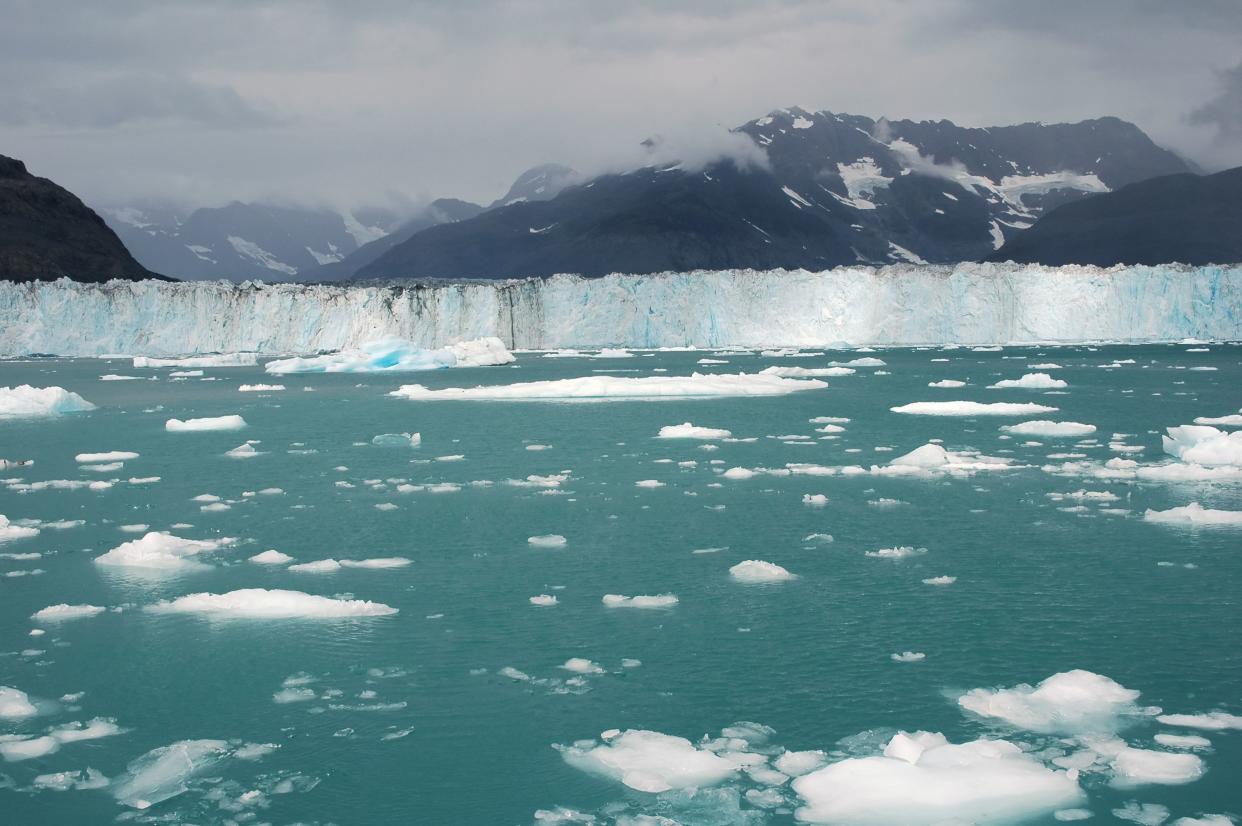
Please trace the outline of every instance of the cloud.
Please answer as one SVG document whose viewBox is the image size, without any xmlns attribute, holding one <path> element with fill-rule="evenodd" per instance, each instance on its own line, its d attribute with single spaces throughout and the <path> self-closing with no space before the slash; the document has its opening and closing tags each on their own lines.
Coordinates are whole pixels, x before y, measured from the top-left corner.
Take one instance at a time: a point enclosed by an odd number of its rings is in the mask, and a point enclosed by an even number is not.
<svg viewBox="0 0 1242 826">
<path fill-rule="evenodd" d="M 1242 141 L 1242 62 L 1236 66 L 1219 73 L 1220 92 L 1206 103 L 1190 112 L 1187 119 L 1191 124 L 1215 127 L 1217 140 L 1224 142 Z"/>
<path fill-rule="evenodd" d="M 0 90 L 0 124 L 14 126 L 34 125 L 44 127 L 79 129 L 104 129 L 132 124 L 170 123 L 221 128 L 242 128 L 275 124 L 280 121 L 275 114 L 248 101 L 227 85 L 203 83 L 185 77 L 144 75 L 121 75 L 68 83 L 44 85 L 10 85 Z"/>
</svg>

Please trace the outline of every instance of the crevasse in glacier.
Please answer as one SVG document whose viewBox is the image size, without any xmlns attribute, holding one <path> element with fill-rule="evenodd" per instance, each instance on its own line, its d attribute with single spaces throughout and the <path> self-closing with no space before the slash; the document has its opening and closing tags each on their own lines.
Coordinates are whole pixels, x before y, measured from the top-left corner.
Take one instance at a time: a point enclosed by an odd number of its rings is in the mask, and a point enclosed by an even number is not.
<svg viewBox="0 0 1242 826">
<path fill-rule="evenodd" d="M 394 335 L 427 349 L 495 335 L 514 349 L 586 347 L 915 345 L 1107 341 L 1138 342 L 1242 338 L 1242 266 L 1121 266 L 1110 268 L 967 263 L 951 266 L 853 267 L 824 272 L 735 270 L 582 278 L 565 274 L 544 279 L 386 286 L 350 286 L 208 282 L 113 282 L 97 285 L 68 282 L 0 283 L 0 354 L 53 353 L 70 357 L 122 353 L 151 356 L 244 351 L 272 354 L 300 354 L 349 348 Z"/>
</svg>

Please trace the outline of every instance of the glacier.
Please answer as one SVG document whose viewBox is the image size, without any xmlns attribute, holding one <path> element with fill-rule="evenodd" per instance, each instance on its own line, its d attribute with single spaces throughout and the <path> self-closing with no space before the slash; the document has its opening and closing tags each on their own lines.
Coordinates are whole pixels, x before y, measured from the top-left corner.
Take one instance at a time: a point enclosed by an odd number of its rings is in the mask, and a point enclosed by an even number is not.
<svg viewBox="0 0 1242 826">
<path fill-rule="evenodd" d="M 840 268 L 824 272 L 731 270 L 583 278 L 566 274 L 539 279 L 358 286 L 206 282 L 0 282 L 0 355 L 49 354 L 84 357 L 120 353 L 167 356 L 246 351 L 264 354 L 300 354 L 341 350 L 393 335 L 432 350 L 461 341 L 496 336 L 509 348 L 531 350 L 576 347 L 810 347 L 1181 341 L 1242 339 L 1242 265 L 1191 267 L 1182 265 L 1098 267 L 967 263 Z"/>
</svg>

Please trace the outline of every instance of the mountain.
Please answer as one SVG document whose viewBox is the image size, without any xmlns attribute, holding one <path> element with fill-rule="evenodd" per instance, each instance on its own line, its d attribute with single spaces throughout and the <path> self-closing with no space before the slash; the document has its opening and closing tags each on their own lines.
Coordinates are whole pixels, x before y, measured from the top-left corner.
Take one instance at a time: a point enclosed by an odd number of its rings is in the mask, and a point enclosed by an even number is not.
<svg viewBox="0 0 1242 826">
<path fill-rule="evenodd" d="M 407 240 L 417 233 L 434 226 L 465 220 L 472 218 L 484 211 L 484 207 L 468 202 L 455 199 L 437 199 L 388 233 L 363 244 L 338 261 L 330 262 L 303 272 L 301 281 L 332 281 L 350 278 L 360 269 L 384 255 L 395 246 Z"/>
<path fill-rule="evenodd" d="M 16 281 L 50 280 L 67 277 L 86 282 L 102 282 L 113 278 L 134 280 L 159 277 L 139 264 L 101 218 L 74 195 L 50 180 L 31 175 L 21 161 L 0 155 L 0 279 Z"/>
<path fill-rule="evenodd" d="M 359 246 L 386 235 L 400 222 L 393 210 L 371 209 L 342 214 L 324 209 L 313 209 L 234 202 L 221 207 L 196 209 L 190 212 L 157 205 L 130 206 L 104 209 L 104 216 L 139 261 L 155 269 L 189 279 L 232 279 L 293 280 L 320 266 L 340 261 Z"/>
<path fill-rule="evenodd" d="M 1054 265 L 1075 264 L 1100 265 L 1181 263 L 1195 265 L 1242 262 L 1242 167 L 1210 175 L 1174 174 L 1131 184 L 1116 191 L 1087 198 L 1048 211 L 1035 225 L 989 256 L 987 260 Z"/>
<path fill-rule="evenodd" d="M 1185 161 L 1156 145 L 1135 125 L 1110 117 L 1069 124 L 1032 123 L 992 128 L 964 128 L 947 121 L 893 121 L 795 108 L 777 111 L 732 130 L 754 144 L 759 162 L 723 159 L 706 164 L 657 163 L 631 172 L 572 182 L 548 201 L 503 204 L 472 219 L 425 229 L 358 270 L 358 278 L 447 277 L 498 278 L 570 272 L 593 276 L 609 273 L 746 267 L 819 269 L 855 263 L 944 262 L 981 259 L 1032 224 L 1046 209 L 1155 176 L 1191 171 Z"/>
<path fill-rule="evenodd" d="M 416 234 L 432 227 L 469 220 L 489 210 L 520 203 L 546 201 L 556 196 L 566 187 L 578 179 L 578 173 L 568 167 L 556 164 L 544 164 L 530 169 L 521 174 L 510 187 L 506 194 L 487 207 L 456 199 L 437 199 L 387 235 L 363 245 L 340 261 L 328 264 L 302 274 L 307 281 L 332 281 L 352 278 L 361 270 Z"/>
</svg>

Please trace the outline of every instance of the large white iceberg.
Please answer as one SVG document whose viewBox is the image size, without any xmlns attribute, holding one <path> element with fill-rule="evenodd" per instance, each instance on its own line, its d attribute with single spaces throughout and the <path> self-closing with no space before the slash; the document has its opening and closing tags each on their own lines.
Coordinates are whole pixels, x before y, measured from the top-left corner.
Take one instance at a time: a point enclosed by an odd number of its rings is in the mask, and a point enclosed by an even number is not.
<svg viewBox="0 0 1242 826">
<path fill-rule="evenodd" d="M 882 755 L 845 759 L 792 780 L 792 787 L 805 803 L 797 812 L 799 821 L 847 826 L 929 826 L 942 823 L 1003 824 L 1023 820 L 1084 801 L 1085 797 L 1071 774 L 1050 770 L 1009 741 L 981 739 L 954 745 L 939 733 L 898 733 L 890 740 Z"/>
<path fill-rule="evenodd" d="M 221 594 L 209 593 L 197 593 L 159 602 L 149 606 L 147 610 L 152 612 L 197 614 L 215 617 L 262 619 L 307 619 L 369 617 L 397 614 L 398 609 L 381 603 L 363 600 L 325 597 L 292 590 L 252 588 L 237 590 Z"/>
<path fill-rule="evenodd" d="M 1163 450 L 1167 453 L 1176 456 L 1184 462 L 1208 467 L 1227 466 L 1242 466 L 1242 431 L 1226 432 L 1215 427 L 1202 425 L 1182 425 L 1184 426 L 1167 428 L 1167 436 L 1162 437 Z"/>
<path fill-rule="evenodd" d="M 78 394 L 57 386 L 47 387 L 34 387 L 30 385 L 21 385 L 13 387 L 0 387 L 0 418 L 50 417 L 68 413 L 93 410 L 96 406 Z M 2 287 L 4 282 L 0 282 L 0 291 Z"/>
<path fill-rule="evenodd" d="M 419 385 L 404 385 L 389 395 L 414 400 L 547 400 L 650 399 L 741 396 L 777 396 L 799 391 L 825 388 L 827 383 L 813 379 L 791 379 L 761 374 L 705 374 L 695 373 L 689 376 L 665 376 L 627 377 L 599 375 L 568 379 L 435 389 Z"/>
<path fill-rule="evenodd" d="M 1010 344 L 1035 342 L 1229 340 L 1242 338 L 1242 266 L 1064 266 L 965 263 L 933 266 L 844 267 L 825 272 L 736 270 L 581 278 L 567 275 L 543 279 L 384 287 L 210 282 L 0 282 L 0 355 L 40 352 L 77 356 L 136 351 L 150 356 L 249 351 L 267 354 L 310 353 L 348 349 L 385 336 L 397 336 L 429 350 L 457 341 L 497 336 L 511 349 L 551 350 L 564 347 L 765 346 L 821 347 L 843 342 L 855 345 Z"/>
<path fill-rule="evenodd" d="M 558 747 L 567 764 L 584 771 L 613 779 L 636 791 L 652 793 L 716 784 L 735 774 L 738 766 L 706 749 L 698 748 L 688 740 L 654 731 L 628 730 L 624 732 L 609 731 L 604 733 L 602 743 L 591 742 Z"/>
<path fill-rule="evenodd" d="M 344 349 L 339 352 L 311 357 L 297 357 L 270 361 L 265 366 L 266 371 L 273 374 L 312 373 L 407 372 L 459 367 L 491 366 L 510 363 L 516 360 L 498 337 L 490 336 L 470 341 L 458 342 L 436 349 L 423 348 L 406 339 L 392 337 L 366 342 L 355 348 Z"/>
<path fill-rule="evenodd" d="M 144 569 L 173 570 L 201 567 L 201 563 L 194 558 L 200 554 L 207 553 L 232 543 L 233 539 L 207 540 L 191 540 L 160 532 L 148 532 L 142 538 L 125 542 L 95 558 L 94 563 L 105 566 Z"/>
</svg>

